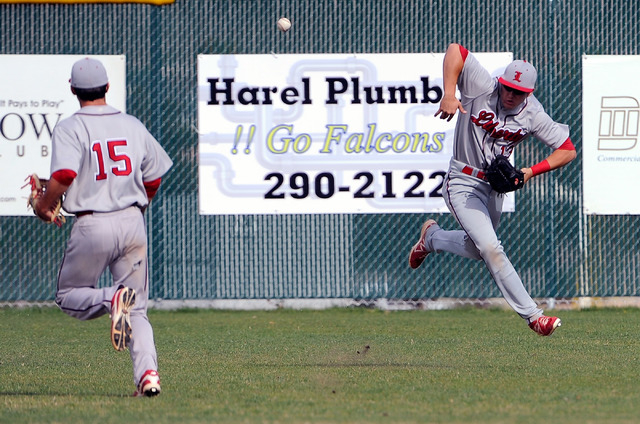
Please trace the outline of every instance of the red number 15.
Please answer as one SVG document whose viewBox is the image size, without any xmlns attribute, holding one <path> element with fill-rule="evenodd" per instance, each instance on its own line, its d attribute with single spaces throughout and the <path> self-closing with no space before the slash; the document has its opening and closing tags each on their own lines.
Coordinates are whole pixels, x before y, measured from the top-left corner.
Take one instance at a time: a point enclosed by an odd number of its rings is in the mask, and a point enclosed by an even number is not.
<svg viewBox="0 0 640 424">
<path fill-rule="evenodd" d="M 127 146 L 127 140 L 111 140 L 106 142 L 108 150 L 109 158 L 117 165 L 111 168 L 112 173 L 117 176 L 126 176 L 132 173 L 131 159 L 126 154 L 117 152 L 116 148 L 120 146 Z M 96 174 L 96 181 L 107 179 L 107 175 L 105 168 L 102 147 L 100 141 L 96 141 L 92 146 L 92 151 L 96 153 L 98 171 Z"/>
</svg>

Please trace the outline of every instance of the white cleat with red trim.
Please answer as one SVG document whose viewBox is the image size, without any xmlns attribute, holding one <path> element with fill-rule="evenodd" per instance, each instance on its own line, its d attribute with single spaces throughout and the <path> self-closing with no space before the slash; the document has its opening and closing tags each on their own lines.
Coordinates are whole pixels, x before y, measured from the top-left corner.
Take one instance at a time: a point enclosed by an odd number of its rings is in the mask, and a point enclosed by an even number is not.
<svg viewBox="0 0 640 424">
<path fill-rule="evenodd" d="M 147 370 L 143 375 L 139 383 L 136 392 L 132 395 L 135 397 L 150 397 L 157 396 L 161 391 L 159 373 L 155 370 Z"/>
</svg>

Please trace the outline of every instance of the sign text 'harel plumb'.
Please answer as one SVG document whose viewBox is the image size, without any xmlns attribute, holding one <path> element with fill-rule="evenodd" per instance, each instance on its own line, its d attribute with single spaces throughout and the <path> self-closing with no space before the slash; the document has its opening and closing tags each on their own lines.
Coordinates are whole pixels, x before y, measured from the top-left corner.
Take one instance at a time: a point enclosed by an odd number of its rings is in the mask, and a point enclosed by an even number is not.
<svg viewBox="0 0 640 424">
<path fill-rule="evenodd" d="M 420 77 L 420 81 L 417 85 L 377 85 L 371 86 L 361 85 L 359 77 L 353 77 L 349 79 L 338 77 L 325 77 L 326 93 L 325 104 L 337 104 L 340 96 L 346 93 L 350 96 L 350 104 L 417 104 L 438 103 L 442 97 L 442 89 L 438 86 L 429 86 L 429 77 Z M 289 86 L 282 88 L 271 86 L 244 86 L 234 93 L 235 78 L 208 78 L 210 93 L 209 105 L 233 105 L 237 103 L 244 105 L 272 105 L 275 98 L 287 105 L 301 104 L 306 105 L 312 104 L 311 83 L 309 78 L 301 78 L 301 87 Z M 421 86 L 421 97 L 417 96 L 419 91 L 417 86 Z"/>
</svg>

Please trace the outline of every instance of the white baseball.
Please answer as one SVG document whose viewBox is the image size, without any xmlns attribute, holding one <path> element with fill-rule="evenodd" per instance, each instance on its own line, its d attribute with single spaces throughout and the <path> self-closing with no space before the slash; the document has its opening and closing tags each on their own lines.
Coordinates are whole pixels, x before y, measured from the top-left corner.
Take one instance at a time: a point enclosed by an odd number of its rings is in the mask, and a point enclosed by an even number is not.
<svg viewBox="0 0 640 424">
<path fill-rule="evenodd" d="M 277 22 L 277 26 L 279 30 L 283 32 L 287 32 L 291 27 L 291 22 L 288 18 L 284 17 L 281 17 Z"/>
</svg>

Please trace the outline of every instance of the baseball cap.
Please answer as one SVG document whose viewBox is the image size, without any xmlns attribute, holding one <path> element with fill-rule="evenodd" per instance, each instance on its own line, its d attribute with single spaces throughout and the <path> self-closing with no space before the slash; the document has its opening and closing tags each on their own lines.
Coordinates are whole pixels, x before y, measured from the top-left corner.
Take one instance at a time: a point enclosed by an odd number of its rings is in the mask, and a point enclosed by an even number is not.
<svg viewBox="0 0 640 424">
<path fill-rule="evenodd" d="M 500 83 L 514 89 L 528 93 L 534 91 L 537 76 L 537 72 L 534 66 L 529 62 L 522 60 L 515 60 L 509 65 L 508 65 L 503 74 L 499 79 Z"/>
<path fill-rule="evenodd" d="M 74 63 L 72 69 L 70 83 L 73 88 L 88 89 L 105 86 L 108 82 L 106 70 L 100 61 L 87 57 Z"/>
</svg>

